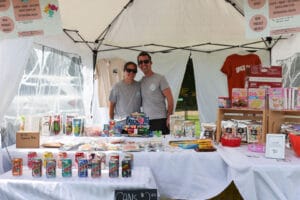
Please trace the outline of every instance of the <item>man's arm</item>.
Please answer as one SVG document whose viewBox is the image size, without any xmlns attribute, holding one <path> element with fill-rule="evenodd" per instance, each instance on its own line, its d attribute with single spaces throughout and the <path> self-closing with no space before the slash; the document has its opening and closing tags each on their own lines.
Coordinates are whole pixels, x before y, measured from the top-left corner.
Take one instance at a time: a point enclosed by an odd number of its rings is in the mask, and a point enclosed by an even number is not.
<svg viewBox="0 0 300 200">
<path fill-rule="evenodd" d="M 115 103 L 110 101 L 109 104 L 109 119 L 114 119 L 114 115 Z"/>
<path fill-rule="evenodd" d="M 163 90 L 163 93 L 167 100 L 167 124 L 169 124 L 169 116 L 173 114 L 174 104 L 174 102 L 171 89 L 169 88 L 165 88 L 167 89 Z"/>
</svg>

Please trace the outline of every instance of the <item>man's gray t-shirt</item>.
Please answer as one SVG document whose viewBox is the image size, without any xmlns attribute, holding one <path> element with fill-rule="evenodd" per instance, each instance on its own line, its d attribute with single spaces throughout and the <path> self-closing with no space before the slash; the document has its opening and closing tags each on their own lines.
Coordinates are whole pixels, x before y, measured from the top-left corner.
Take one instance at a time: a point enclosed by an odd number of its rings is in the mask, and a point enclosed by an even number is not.
<svg viewBox="0 0 300 200">
<path fill-rule="evenodd" d="M 140 83 L 136 81 L 135 81 L 131 84 L 127 84 L 122 80 L 114 85 L 110 93 L 109 100 L 110 101 L 116 103 L 114 113 L 114 119 L 123 119 L 130 115 L 131 113 L 136 112 L 140 112 L 141 102 L 141 92 Z"/>
<path fill-rule="evenodd" d="M 141 83 L 142 103 L 143 111 L 152 121 L 152 119 L 156 119 L 167 118 L 167 111 L 166 106 L 165 97 L 162 92 L 164 90 L 170 87 L 164 76 L 163 76 L 159 74 L 155 73 L 149 77 L 145 77 L 145 76 L 141 79 Z"/>
</svg>

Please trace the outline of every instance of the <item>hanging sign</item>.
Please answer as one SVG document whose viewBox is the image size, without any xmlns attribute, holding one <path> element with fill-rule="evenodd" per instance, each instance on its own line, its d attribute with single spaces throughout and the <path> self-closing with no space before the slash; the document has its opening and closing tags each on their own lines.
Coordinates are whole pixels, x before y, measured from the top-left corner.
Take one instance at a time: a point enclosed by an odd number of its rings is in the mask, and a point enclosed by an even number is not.
<svg viewBox="0 0 300 200">
<path fill-rule="evenodd" d="M 300 0 L 244 0 L 244 7 L 246 23 L 246 38 L 255 38 L 280 35 L 291 33 L 300 32 Z"/>
<path fill-rule="evenodd" d="M 62 32 L 60 15 L 59 11 L 58 0 L 0 0 L 0 39 L 11 38 L 15 38 L 32 36 L 49 35 L 53 35 L 58 34 Z"/>
</svg>

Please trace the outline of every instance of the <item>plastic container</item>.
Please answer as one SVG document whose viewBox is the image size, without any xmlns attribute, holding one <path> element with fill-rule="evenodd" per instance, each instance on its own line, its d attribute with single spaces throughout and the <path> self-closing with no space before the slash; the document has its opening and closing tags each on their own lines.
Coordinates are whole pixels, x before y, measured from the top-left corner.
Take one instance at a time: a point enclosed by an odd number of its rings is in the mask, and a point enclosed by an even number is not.
<svg viewBox="0 0 300 200">
<path fill-rule="evenodd" d="M 300 135 L 292 134 L 294 133 L 289 133 L 289 137 L 291 145 L 296 155 L 296 156 L 300 157 Z"/>
<path fill-rule="evenodd" d="M 248 144 L 248 150 L 254 152 L 264 153 L 265 151 L 265 145 L 263 144 L 251 143 L 253 144 Z"/>
<path fill-rule="evenodd" d="M 229 97 L 218 97 L 218 107 L 221 108 L 230 108 L 231 106 L 231 102 Z"/>
<path fill-rule="evenodd" d="M 235 147 L 239 147 L 241 143 L 241 139 L 240 137 L 226 138 L 222 137 L 221 140 L 221 144 L 224 146 Z"/>
</svg>

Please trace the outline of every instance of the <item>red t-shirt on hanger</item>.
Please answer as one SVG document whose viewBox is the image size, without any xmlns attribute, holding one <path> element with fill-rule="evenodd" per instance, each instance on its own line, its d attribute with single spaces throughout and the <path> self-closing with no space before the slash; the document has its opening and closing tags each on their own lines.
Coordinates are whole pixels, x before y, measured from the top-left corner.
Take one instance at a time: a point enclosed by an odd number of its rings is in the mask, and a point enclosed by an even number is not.
<svg viewBox="0 0 300 200">
<path fill-rule="evenodd" d="M 222 72 L 227 75 L 228 93 L 231 100 L 232 87 L 233 88 L 243 88 L 245 87 L 246 69 L 249 68 L 254 65 L 261 65 L 261 61 L 258 55 L 254 54 L 241 55 L 237 54 L 232 54 L 227 57 L 221 69 Z"/>
</svg>

